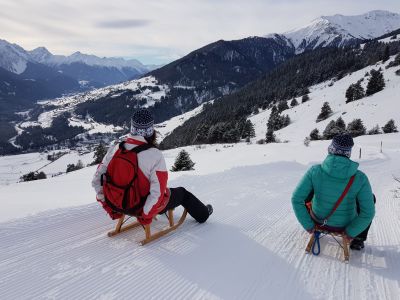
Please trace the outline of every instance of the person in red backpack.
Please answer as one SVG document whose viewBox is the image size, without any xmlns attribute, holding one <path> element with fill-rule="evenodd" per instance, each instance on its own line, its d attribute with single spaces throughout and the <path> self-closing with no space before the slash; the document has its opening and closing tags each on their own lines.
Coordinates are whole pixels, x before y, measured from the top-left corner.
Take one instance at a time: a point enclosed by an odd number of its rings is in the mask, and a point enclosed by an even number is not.
<svg viewBox="0 0 400 300">
<path fill-rule="evenodd" d="M 110 167 L 119 166 L 115 161 L 117 156 L 129 152 L 136 152 L 137 161 L 137 177 L 135 180 L 136 188 L 143 202 L 140 208 L 135 210 L 134 214 L 142 224 L 149 224 L 157 214 L 161 214 L 180 205 L 182 205 L 194 219 L 200 223 L 205 222 L 214 210 L 210 204 L 205 205 L 197 198 L 183 187 L 173 188 L 167 188 L 168 178 L 168 173 L 163 155 L 156 145 L 156 133 L 154 130 L 154 120 L 150 112 L 146 109 L 140 109 L 134 113 L 131 122 L 131 132 L 122 142 L 111 147 L 99 165 L 92 181 L 92 185 L 96 192 L 96 198 L 102 205 L 112 219 L 116 219 L 122 216 L 121 211 L 115 206 L 111 202 L 105 195 L 113 195 L 103 188 L 104 181 L 113 181 L 106 176 L 110 171 Z M 125 167 L 120 170 L 111 170 L 122 177 L 127 173 L 134 172 Z M 124 158 L 121 160 L 128 160 Z M 140 149 L 140 151 L 134 151 Z"/>
</svg>

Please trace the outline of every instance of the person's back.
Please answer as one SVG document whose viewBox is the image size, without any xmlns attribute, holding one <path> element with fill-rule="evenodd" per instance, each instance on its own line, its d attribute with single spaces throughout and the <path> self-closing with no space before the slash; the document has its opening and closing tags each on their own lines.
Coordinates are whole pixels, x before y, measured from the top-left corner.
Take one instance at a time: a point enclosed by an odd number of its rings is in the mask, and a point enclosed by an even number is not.
<svg viewBox="0 0 400 300">
<path fill-rule="evenodd" d="M 323 220 L 329 215 L 348 184 L 352 176 L 354 176 L 354 180 L 348 192 L 341 203 L 327 221 L 326 225 L 335 228 L 342 229 L 349 238 L 355 238 L 369 226 L 375 214 L 374 199 L 369 181 L 366 175 L 357 169 L 359 164 L 350 160 L 351 147 L 354 145 L 351 137 L 347 135 L 335 137 L 329 149 L 329 154 L 322 164 L 311 167 L 307 172 L 295 190 L 292 197 L 292 203 L 296 216 L 303 227 L 311 233 L 317 221 L 312 218 L 305 205 L 306 202 L 311 200 L 313 214 L 319 220 Z"/>
</svg>

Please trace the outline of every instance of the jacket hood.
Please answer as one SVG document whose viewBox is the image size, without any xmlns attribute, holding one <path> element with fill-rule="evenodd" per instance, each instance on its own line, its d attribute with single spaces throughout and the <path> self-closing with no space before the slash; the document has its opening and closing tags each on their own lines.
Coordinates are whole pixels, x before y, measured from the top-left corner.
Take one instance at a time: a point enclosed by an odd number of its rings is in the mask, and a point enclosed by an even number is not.
<svg viewBox="0 0 400 300">
<path fill-rule="evenodd" d="M 357 172 L 359 164 L 351 160 L 346 157 L 335 155 L 329 154 L 326 158 L 321 165 L 323 171 L 329 175 L 335 178 L 344 179 L 348 178 L 352 176 Z"/>
</svg>

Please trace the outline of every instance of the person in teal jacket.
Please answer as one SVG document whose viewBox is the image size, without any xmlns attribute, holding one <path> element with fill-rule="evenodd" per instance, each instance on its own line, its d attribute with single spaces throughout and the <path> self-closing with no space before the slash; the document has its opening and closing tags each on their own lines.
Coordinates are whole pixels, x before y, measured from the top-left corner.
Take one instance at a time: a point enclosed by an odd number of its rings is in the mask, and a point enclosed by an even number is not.
<svg viewBox="0 0 400 300">
<path fill-rule="evenodd" d="M 292 204 L 296 217 L 306 231 L 312 234 L 318 221 L 312 218 L 305 204 L 308 200 L 312 202 L 312 211 L 318 220 L 322 220 L 328 216 L 348 184 L 351 177 L 355 175 L 354 181 L 347 194 L 336 210 L 328 219 L 326 226 L 338 231 L 343 231 L 351 242 L 351 249 L 359 250 L 364 247 L 364 242 L 366 239 L 369 227 L 375 214 L 375 198 L 372 192 L 370 183 L 366 175 L 358 169 L 359 164 L 350 160 L 351 150 L 354 144 L 352 137 L 347 134 L 335 136 L 328 149 L 328 155 L 322 163 L 311 167 L 304 176 L 293 193 L 292 198 Z"/>
</svg>

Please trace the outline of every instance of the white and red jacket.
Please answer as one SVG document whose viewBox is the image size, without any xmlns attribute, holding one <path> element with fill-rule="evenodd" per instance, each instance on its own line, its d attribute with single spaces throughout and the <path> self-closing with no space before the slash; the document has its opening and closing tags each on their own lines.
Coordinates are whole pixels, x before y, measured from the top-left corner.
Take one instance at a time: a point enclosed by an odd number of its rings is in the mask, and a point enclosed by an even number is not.
<svg viewBox="0 0 400 300">
<path fill-rule="evenodd" d="M 138 179 L 141 197 L 148 195 L 143 209 L 143 213 L 142 217 L 147 218 L 151 218 L 164 209 L 169 200 L 170 193 L 167 187 L 168 173 L 163 155 L 159 149 L 155 148 L 152 148 L 138 153 L 138 166 L 139 168 Z M 96 192 L 97 196 L 96 195 L 97 200 L 103 202 L 104 207 L 104 199 L 103 188 L 101 185 L 101 175 L 105 173 L 107 170 L 108 165 L 119 148 L 119 143 L 114 146 L 111 146 L 103 159 L 102 163 L 100 163 L 92 181 L 92 185 Z M 146 144 L 146 140 L 142 137 L 129 135 L 125 140 L 124 146 L 128 151 L 139 145 Z"/>
</svg>

